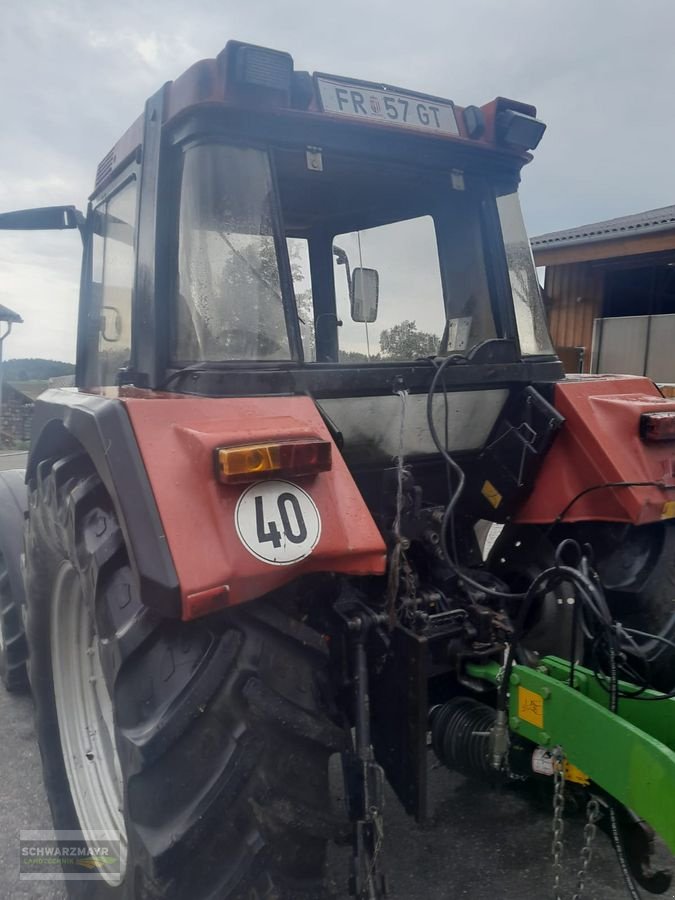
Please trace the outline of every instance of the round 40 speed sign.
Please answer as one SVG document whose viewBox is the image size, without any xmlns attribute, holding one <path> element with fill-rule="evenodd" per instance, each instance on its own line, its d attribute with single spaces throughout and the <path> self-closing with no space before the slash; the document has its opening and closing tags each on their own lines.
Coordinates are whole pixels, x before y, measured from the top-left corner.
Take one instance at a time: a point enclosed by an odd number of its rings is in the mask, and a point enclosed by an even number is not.
<svg viewBox="0 0 675 900">
<path fill-rule="evenodd" d="M 321 534 L 321 518 L 317 507 L 308 493 L 293 483 L 280 480 L 271 480 L 251 485 L 240 497 L 235 510 L 235 526 L 240 539 L 249 552 L 259 560 L 274 565 L 289 565 L 306 558 L 316 546 Z"/>
</svg>

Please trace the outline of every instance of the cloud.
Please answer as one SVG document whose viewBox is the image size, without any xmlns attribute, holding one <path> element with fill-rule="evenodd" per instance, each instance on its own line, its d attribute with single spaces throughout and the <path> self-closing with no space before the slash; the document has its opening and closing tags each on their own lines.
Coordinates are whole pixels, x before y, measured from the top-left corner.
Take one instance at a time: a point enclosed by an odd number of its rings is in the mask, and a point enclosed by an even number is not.
<svg viewBox="0 0 675 900">
<path fill-rule="evenodd" d="M 343 0 L 339 5 L 306 0 L 249 0 L 246 4 L 232 0 L 158 0 L 106 2 L 97 0 L 5 0 L 0 38 L 0 75 L 3 88 L 3 136 L 0 145 L 0 208 L 75 202 L 82 207 L 92 186 L 96 165 L 143 108 L 144 99 L 199 58 L 214 56 L 232 36 L 291 51 L 298 66 L 393 83 L 455 99 L 459 104 L 480 103 L 500 94 L 536 103 L 549 129 L 532 165 L 524 173 L 522 199 L 530 232 L 535 233 L 667 204 L 674 199 L 672 153 L 675 140 L 675 121 L 669 112 L 675 71 L 672 37 L 675 24 L 675 7 L 670 0 L 653 0 L 645 7 L 628 0 L 568 0 L 564 4 L 527 0 L 456 0 L 452 3 Z M 57 242 L 39 233 L 0 239 L 0 300 L 21 312 L 27 322 L 10 337 L 6 351 L 15 356 L 50 344 L 52 356 L 73 359 L 79 247 L 76 233 L 64 233 Z"/>
</svg>

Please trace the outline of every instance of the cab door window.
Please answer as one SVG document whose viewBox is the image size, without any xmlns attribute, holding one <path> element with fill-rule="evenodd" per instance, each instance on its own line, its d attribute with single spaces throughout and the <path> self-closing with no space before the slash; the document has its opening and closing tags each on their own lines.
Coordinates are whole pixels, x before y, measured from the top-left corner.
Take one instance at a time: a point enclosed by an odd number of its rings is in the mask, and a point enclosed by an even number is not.
<svg viewBox="0 0 675 900">
<path fill-rule="evenodd" d="M 409 360 L 438 354 L 444 330 L 445 317 L 443 291 L 434 223 L 429 215 L 335 236 L 333 248 L 333 257 L 340 358 L 340 362 L 367 362 Z M 346 273 L 356 267 L 377 270 L 380 299 L 376 317 L 369 322 L 354 321 L 351 314 L 350 283 L 352 277 Z"/>
<path fill-rule="evenodd" d="M 136 201 L 136 182 L 133 178 L 119 190 L 96 208 L 92 252 L 92 311 L 98 332 L 98 383 L 103 386 L 116 385 L 118 372 L 130 365 L 132 302 L 135 268 L 134 240 Z"/>
</svg>

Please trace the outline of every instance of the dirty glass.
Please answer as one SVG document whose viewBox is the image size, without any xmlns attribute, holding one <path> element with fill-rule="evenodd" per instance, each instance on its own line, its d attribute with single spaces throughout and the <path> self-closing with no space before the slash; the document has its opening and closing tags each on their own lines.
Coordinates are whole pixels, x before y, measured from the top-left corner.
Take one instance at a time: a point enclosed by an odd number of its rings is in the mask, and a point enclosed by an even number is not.
<svg viewBox="0 0 675 900">
<path fill-rule="evenodd" d="M 174 362 L 245 360 L 283 360 L 291 357 L 285 319 L 273 224 L 273 197 L 271 172 L 267 154 L 262 150 L 219 144 L 193 146 L 185 152 L 180 204 L 178 272 L 173 350 Z"/>
<path fill-rule="evenodd" d="M 95 301 L 94 308 L 98 316 L 99 384 L 103 386 L 116 385 L 119 370 L 129 365 L 131 350 L 131 331 L 132 299 L 135 268 L 134 239 L 136 199 L 136 181 L 132 179 L 95 211 L 95 232 L 93 237 L 92 270 L 92 288 Z"/>
<path fill-rule="evenodd" d="M 528 236 L 525 227 L 517 192 L 498 197 L 497 204 L 505 248 L 514 307 L 522 355 L 552 354 L 553 350 L 547 324 L 545 310 L 537 277 Z"/>
</svg>

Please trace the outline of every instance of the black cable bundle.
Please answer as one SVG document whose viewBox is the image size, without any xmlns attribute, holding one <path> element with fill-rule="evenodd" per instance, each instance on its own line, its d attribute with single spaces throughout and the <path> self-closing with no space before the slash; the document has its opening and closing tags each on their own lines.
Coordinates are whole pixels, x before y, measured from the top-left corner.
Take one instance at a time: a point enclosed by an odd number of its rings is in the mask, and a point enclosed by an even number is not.
<svg viewBox="0 0 675 900">
<path fill-rule="evenodd" d="M 511 593 L 488 587 L 468 575 L 457 562 L 456 554 L 448 546 L 448 531 L 454 535 L 454 514 L 466 482 L 465 473 L 448 451 L 448 402 L 445 381 L 441 381 L 445 404 L 445 446 L 439 436 L 433 416 L 433 400 L 438 383 L 449 365 L 466 364 L 467 359 L 458 353 L 445 357 L 439 364 L 435 359 L 429 360 L 436 368 L 427 396 L 427 422 L 434 444 L 448 466 L 448 471 L 456 476 L 456 486 L 451 492 L 444 514 L 440 536 L 443 558 L 459 580 L 490 597 L 521 601 L 514 638 L 509 647 L 497 709 L 506 709 L 506 696 L 510 672 L 513 665 L 515 649 L 524 636 L 524 628 L 531 605 L 537 597 L 553 589 L 562 582 L 574 584 L 581 608 L 575 611 L 575 627 L 578 623 L 590 644 L 594 675 L 605 690 L 610 691 L 609 676 L 602 672 L 602 656 L 606 661 L 609 648 L 613 646 L 622 671 L 639 687 L 636 691 L 621 691 L 617 682 L 617 697 L 650 701 L 675 698 L 675 689 L 658 696 L 643 696 L 650 687 L 648 677 L 635 671 L 628 663 L 629 656 L 639 659 L 648 673 L 650 652 L 656 642 L 675 650 L 675 643 L 663 634 L 657 635 L 626 627 L 614 621 L 598 577 L 590 568 L 589 558 L 576 541 L 569 539 L 563 541 L 556 550 L 556 563 L 539 574 L 524 593 Z M 562 560 L 566 554 L 574 555 L 577 565 L 565 565 Z M 560 519 L 585 490 L 570 503 L 556 521 Z M 605 486 L 630 486 L 624 482 Z M 636 638 L 646 639 L 641 645 Z M 570 664 L 574 666 L 574 652 Z M 573 647 L 576 634 L 572 634 Z"/>
<path fill-rule="evenodd" d="M 528 613 L 535 599 L 565 582 L 574 586 L 576 597 L 570 658 L 570 686 L 574 686 L 577 628 L 581 630 L 589 644 L 593 671 L 598 682 L 608 693 L 610 711 L 618 713 L 619 698 L 646 701 L 657 701 L 675 697 L 675 688 L 667 693 L 645 696 L 650 687 L 648 674 L 651 650 L 658 643 L 675 651 L 675 643 L 663 634 L 655 635 L 625 626 L 614 620 L 599 579 L 591 567 L 588 553 L 574 540 L 566 539 L 557 547 L 554 565 L 541 572 L 531 583 L 525 593 L 509 593 L 486 587 L 467 575 L 459 566 L 454 548 L 454 512 L 463 491 L 466 479 L 463 471 L 448 452 L 448 403 L 446 385 L 442 382 L 445 405 L 445 447 L 440 439 L 433 418 L 433 400 L 437 384 L 448 365 L 467 362 L 461 355 L 449 355 L 440 364 L 431 360 L 436 369 L 427 397 L 427 418 L 429 430 L 435 445 L 448 466 L 448 474 L 454 473 L 457 482 L 446 507 L 441 530 L 441 546 L 445 560 L 461 581 L 495 598 L 521 601 L 512 641 L 509 645 L 497 700 L 497 710 L 506 712 L 508 703 L 508 688 L 516 650 L 524 635 Z M 615 806 L 609 801 L 610 831 L 624 881 L 632 900 L 641 900 L 629 870 L 619 828 Z M 555 521 L 560 522 L 571 506 L 582 496 L 591 491 L 609 487 L 652 486 L 667 487 L 657 482 L 617 482 L 597 486 L 584 490 L 570 502 Z M 619 667 L 636 686 L 637 690 L 621 690 L 619 682 Z M 628 661 L 630 657 L 640 660 L 647 674 L 637 673 Z M 453 553 L 448 549 L 447 530 L 453 535 Z M 566 555 L 573 556 L 576 565 L 562 562 Z M 603 670 L 603 664 L 609 667 L 609 672 Z"/>
</svg>

